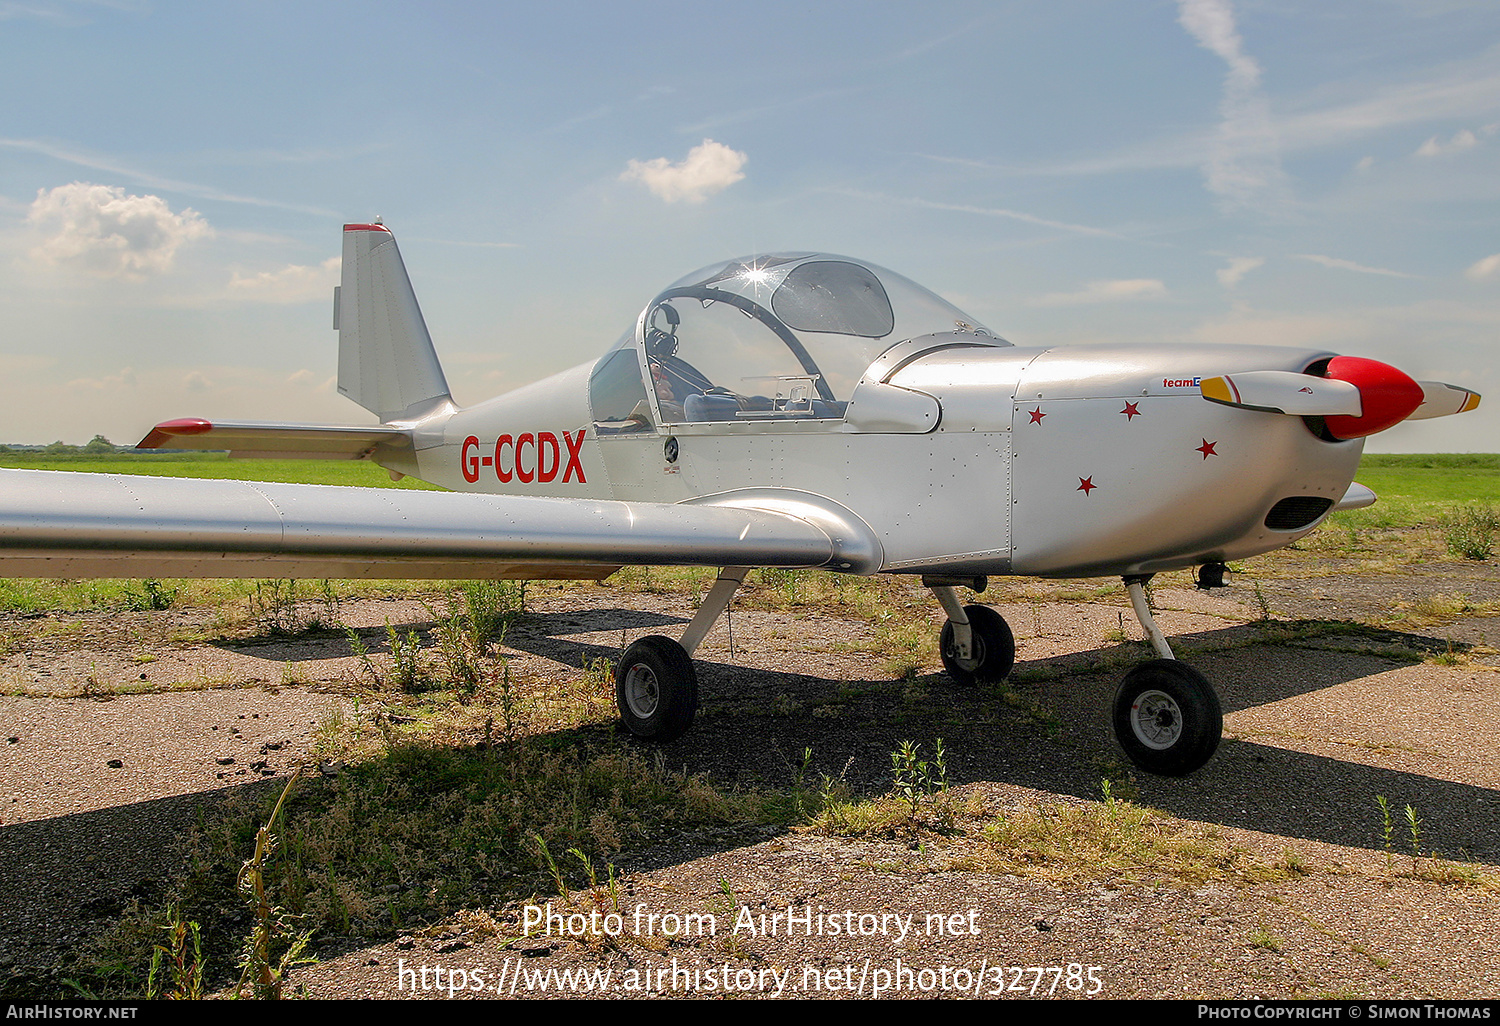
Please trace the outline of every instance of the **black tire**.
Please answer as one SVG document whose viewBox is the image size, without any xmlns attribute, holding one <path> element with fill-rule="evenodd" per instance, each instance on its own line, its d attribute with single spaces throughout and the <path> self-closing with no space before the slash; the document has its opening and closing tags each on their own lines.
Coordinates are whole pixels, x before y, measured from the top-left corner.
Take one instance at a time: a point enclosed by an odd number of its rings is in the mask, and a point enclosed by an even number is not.
<svg viewBox="0 0 1500 1026">
<path fill-rule="evenodd" d="M 945 623 L 941 636 L 941 655 L 945 670 L 959 684 L 971 685 L 977 682 L 992 683 L 1004 680 L 1013 669 L 1015 658 L 1015 644 L 1012 631 L 1002 616 L 989 606 L 969 605 L 964 608 L 971 627 L 971 659 L 961 661 L 955 656 L 954 629 L 951 620 Z"/>
<path fill-rule="evenodd" d="M 615 669 L 617 704 L 624 727 L 636 737 L 657 741 L 670 741 L 682 735 L 692 724 L 698 703 L 696 674 L 691 659 L 679 643 L 667 637 L 655 635 L 641 638 L 627 648 Z"/>
<path fill-rule="evenodd" d="M 1220 702 L 1214 688 L 1204 676 L 1190 666 L 1176 660 L 1158 659 L 1132 669 L 1122 680 L 1114 700 L 1113 724 L 1117 740 L 1135 765 L 1158 775 L 1182 776 L 1204 765 L 1218 748 L 1224 726 Z"/>
</svg>

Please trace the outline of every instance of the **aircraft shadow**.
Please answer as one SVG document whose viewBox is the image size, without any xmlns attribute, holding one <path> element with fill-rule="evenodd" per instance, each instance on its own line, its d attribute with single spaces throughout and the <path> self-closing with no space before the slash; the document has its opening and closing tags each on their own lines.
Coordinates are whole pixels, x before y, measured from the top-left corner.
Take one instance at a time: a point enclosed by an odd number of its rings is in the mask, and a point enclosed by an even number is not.
<svg viewBox="0 0 1500 1026">
<path fill-rule="evenodd" d="M 1350 758 L 1298 750 L 1295 712 L 1285 726 L 1290 746 L 1236 738 L 1232 729 L 1209 766 L 1185 778 L 1162 778 L 1134 770 L 1116 744 L 1108 724 L 1114 688 L 1131 661 L 1100 670 L 1100 662 L 1118 662 L 1118 651 L 1103 648 L 1045 661 L 1018 661 L 1016 680 L 1044 668 L 1059 675 L 1053 680 L 965 690 L 938 673 L 908 681 L 834 679 L 697 660 L 701 709 L 692 731 L 674 743 L 642 746 L 660 750 L 669 761 L 729 783 L 789 785 L 807 748 L 813 752 L 810 776 L 842 776 L 858 796 L 878 796 L 890 788 L 890 752 L 904 740 L 920 741 L 929 755 L 938 736 L 945 740 L 951 784 L 992 781 L 1098 800 L 1103 778 L 1129 774 L 1141 802 L 1185 818 L 1299 839 L 1379 850 L 1385 845 L 1377 795 L 1386 798 L 1398 821 L 1393 846 L 1410 854 L 1403 809 L 1409 803 L 1422 819 L 1421 846 L 1449 858 L 1500 864 L 1500 793 L 1494 788 L 1444 779 L 1440 756 L 1431 773 L 1369 765 L 1358 755 L 1382 747 L 1379 740 L 1302 745 L 1308 748 L 1349 748 Z M 1446 641 L 1404 632 L 1353 630 L 1345 623 L 1271 625 L 1309 638 L 1292 645 L 1269 642 L 1261 625 L 1237 625 L 1172 638 L 1214 683 L 1226 714 L 1307 696 L 1408 665 L 1411 650 L 1442 650 Z M 508 638 L 507 644 L 577 667 L 617 657 L 620 649 L 527 630 Z M 1376 650 L 1347 651 L 1345 638 Z M 1381 655 L 1383 645 L 1406 655 Z"/>
<path fill-rule="evenodd" d="M 553 658 L 553 651 L 562 651 L 565 644 L 548 645 L 546 639 L 558 636 L 616 631 L 640 632 L 653 628 L 675 628 L 687 623 L 688 619 L 650 611 L 623 608 L 521 613 L 514 622 L 525 626 L 512 637 L 507 631 L 506 645 L 525 651 L 528 643 L 536 646 L 535 654 Z M 278 661 L 327 657 L 329 648 L 337 650 L 335 654 L 347 654 L 347 632 L 353 631 L 370 653 L 389 653 L 389 631 L 404 633 L 414 631 L 425 638 L 436 625 L 429 616 L 387 625 L 349 628 L 342 631 L 322 630 L 293 635 L 272 634 L 214 642 L 216 647 Z"/>
</svg>

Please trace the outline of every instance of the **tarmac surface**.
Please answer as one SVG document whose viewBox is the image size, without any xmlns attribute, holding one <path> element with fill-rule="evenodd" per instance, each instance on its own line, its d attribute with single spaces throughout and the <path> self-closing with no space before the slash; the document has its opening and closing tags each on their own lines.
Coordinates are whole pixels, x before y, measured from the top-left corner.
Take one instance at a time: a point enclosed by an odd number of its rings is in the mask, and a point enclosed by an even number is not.
<svg viewBox="0 0 1500 1026">
<path fill-rule="evenodd" d="M 953 843 L 730 829 L 665 839 L 615 858 L 624 890 L 619 931 L 555 921 L 522 938 L 525 905 L 479 909 L 374 946 L 325 948 L 295 983 L 312 997 L 802 996 L 1161 997 L 1500 997 L 1500 765 L 1495 746 L 1500 695 L 1495 618 L 1483 611 L 1500 596 L 1494 561 L 1363 573 L 1334 566 L 1225 593 L 1158 587 L 1158 620 L 1177 648 L 1218 687 L 1225 710 L 1225 740 L 1209 765 L 1183 778 L 1154 777 L 1128 767 L 1107 722 L 1124 636 L 1141 638 L 1122 597 L 1008 603 L 1003 583 L 987 595 L 1018 636 L 1017 699 L 954 688 L 931 666 L 910 682 L 889 679 L 870 623 L 809 609 L 733 612 L 733 652 L 722 623 L 698 653 L 703 706 L 695 727 L 660 756 L 723 784 L 784 783 L 804 748 L 814 750 L 811 772 L 843 776 L 859 795 L 889 787 L 890 751 L 905 738 L 945 737 L 955 798 L 964 810 Z M 134 902 L 163 901 L 197 822 L 236 792 L 276 786 L 312 750 L 321 721 L 348 711 L 336 691 L 355 669 L 338 638 L 219 647 L 167 641 L 182 612 L 75 616 L 68 631 L 34 633 L 2 663 L 13 696 L 0 698 L 0 977 L 10 994 L 35 996 L 57 986 L 56 964 Z M 1082 883 L 964 868 L 962 845 L 1001 815 L 1099 800 L 1103 778 L 1119 781 L 1133 801 L 1211 830 L 1251 858 L 1300 868 L 1273 881 L 1226 877 L 1198 886 L 1103 877 Z M 518 678 L 567 675 L 643 633 L 675 633 L 691 614 L 693 599 L 606 587 L 535 591 L 535 609 L 508 638 Z M 1423 860 L 1384 847 L 1375 796 L 1421 816 Z M 369 601 L 344 607 L 350 623 L 428 622 L 419 605 Z M 1326 628 L 1440 607 L 1452 615 L 1406 618 L 1380 630 Z M 197 682 L 199 689 L 101 697 L 145 674 L 147 688 Z M 1435 882 L 1437 864 L 1464 865 L 1469 883 Z"/>
</svg>

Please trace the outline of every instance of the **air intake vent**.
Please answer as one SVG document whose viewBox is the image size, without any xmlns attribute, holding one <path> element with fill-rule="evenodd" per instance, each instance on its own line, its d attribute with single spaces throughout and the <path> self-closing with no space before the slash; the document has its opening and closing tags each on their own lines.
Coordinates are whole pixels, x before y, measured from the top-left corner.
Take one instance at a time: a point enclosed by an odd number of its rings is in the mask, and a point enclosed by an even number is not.
<svg viewBox="0 0 1500 1026">
<path fill-rule="evenodd" d="M 1265 520 L 1265 526 L 1270 529 L 1287 531 L 1302 529 L 1312 524 L 1325 514 L 1333 504 L 1333 500 L 1324 497 L 1306 496 L 1295 496 L 1282 499 L 1273 506 Z"/>
</svg>

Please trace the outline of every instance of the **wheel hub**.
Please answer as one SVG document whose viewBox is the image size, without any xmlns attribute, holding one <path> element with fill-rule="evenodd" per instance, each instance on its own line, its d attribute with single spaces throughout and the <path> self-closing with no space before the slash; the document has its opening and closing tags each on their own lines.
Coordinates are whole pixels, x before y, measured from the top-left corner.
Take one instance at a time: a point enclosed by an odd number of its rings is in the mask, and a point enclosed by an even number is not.
<svg viewBox="0 0 1500 1026">
<path fill-rule="evenodd" d="M 649 666 L 638 663 L 630 669 L 626 677 L 624 687 L 624 697 L 632 713 L 639 718 L 648 718 L 656 712 L 660 697 L 660 687 L 656 676 Z"/>
<path fill-rule="evenodd" d="M 1140 694 L 1131 706 L 1129 720 L 1133 733 L 1141 743 L 1154 750 L 1167 750 L 1181 739 L 1183 728 L 1183 716 L 1179 705 L 1170 695 L 1158 690 L 1148 690 Z"/>
<path fill-rule="evenodd" d="M 947 654 L 958 666 L 967 671 L 974 672 L 984 661 L 984 649 L 982 641 L 977 634 L 971 634 L 968 658 L 959 655 L 956 640 L 950 640 L 948 647 Z"/>
</svg>

